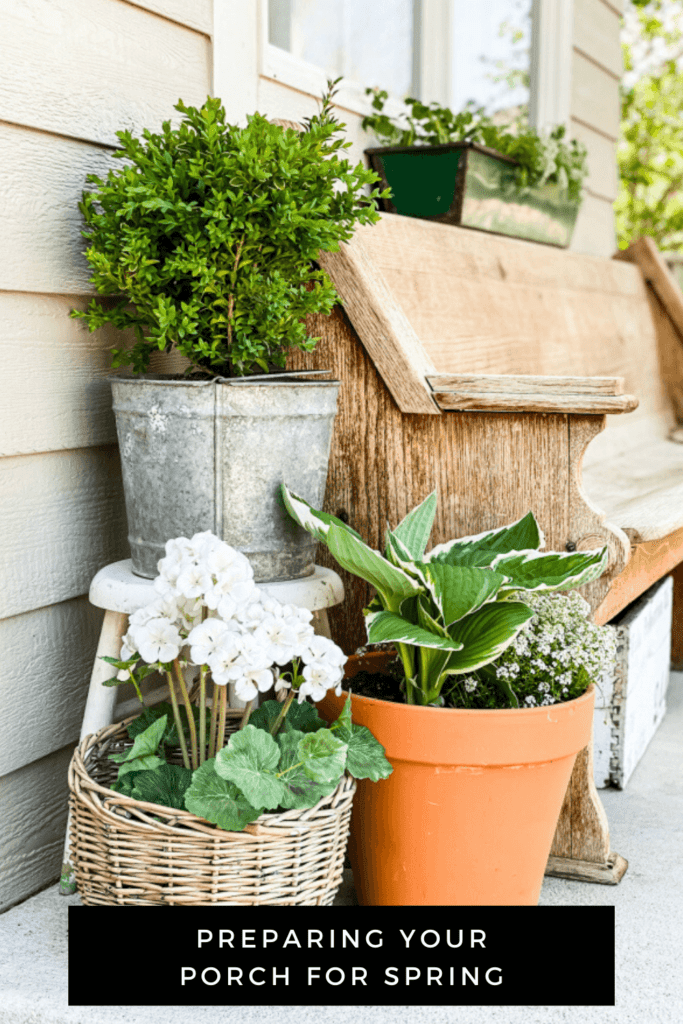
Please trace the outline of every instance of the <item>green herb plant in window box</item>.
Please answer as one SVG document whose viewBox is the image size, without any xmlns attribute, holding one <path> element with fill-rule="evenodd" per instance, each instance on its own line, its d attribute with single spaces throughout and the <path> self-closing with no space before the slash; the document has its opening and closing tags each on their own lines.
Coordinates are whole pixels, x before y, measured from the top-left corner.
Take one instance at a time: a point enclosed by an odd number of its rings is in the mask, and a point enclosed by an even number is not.
<svg viewBox="0 0 683 1024">
<path fill-rule="evenodd" d="M 447 108 L 407 98 L 405 114 L 391 120 L 383 111 L 387 95 L 386 91 L 368 89 L 375 113 L 364 117 L 362 125 L 384 144 L 365 151 L 374 170 L 392 191 L 391 197 L 379 199 L 384 211 L 448 223 L 564 247 L 569 246 L 581 201 L 582 182 L 587 173 L 585 146 L 576 140 L 566 141 L 563 125 L 544 135 L 527 126 L 505 127 L 479 111 L 468 108 L 456 114 Z"/>
</svg>

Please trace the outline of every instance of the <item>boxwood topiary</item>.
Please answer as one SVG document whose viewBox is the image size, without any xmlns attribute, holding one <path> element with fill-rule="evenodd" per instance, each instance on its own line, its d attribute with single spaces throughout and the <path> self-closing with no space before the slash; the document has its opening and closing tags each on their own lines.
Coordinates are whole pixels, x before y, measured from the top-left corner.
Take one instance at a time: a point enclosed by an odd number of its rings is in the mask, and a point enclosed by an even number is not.
<svg viewBox="0 0 683 1024">
<path fill-rule="evenodd" d="M 364 195 L 364 187 L 379 181 L 374 173 L 341 157 L 341 151 L 351 144 L 338 137 L 344 126 L 333 117 L 331 102 L 336 82 L 329 82 L 319 113 L 303 122 L 303 132 L 274 125 L 257 112 L 248 118 L 246 128 L 228 124 L 219 99 L 209 97 L 200 110 L 179 101 L 175 108 L 184 115 L 177 128 L 164 121 L 160 135 L 145 130 L 140 140 L 127 131 L 117 132 L 122 147 L 115 154 L 124 164 L 103 178 L 90 175 L 79 207 L 85 219 L 86 257 L 92 269 L 91 281 L 101 295 L 119 296 L 119 302 L 92 300 L 86 310 L 73 310 L 72 316 L 86 320 L 91 332 L 108 322 L 121 329 L 133 328 L 137 339 L 132 347 L 112 348 L 113 366 L 131 366 L 134 372 L 146 372 L 152 351 L 175 349 L 191 361 L 190 370 L 227 377 L 263 372 L 284 366 L 288 348 L 312 349 L 318 339 L 308 335 L 304 318 L 311 313 L 330 313 L 338 295 L 327 275 L 313 264 L 320 251 L 335 251 L 351 237 L 356 224 L 376 222 L 378 189 Z"/>
</svg>

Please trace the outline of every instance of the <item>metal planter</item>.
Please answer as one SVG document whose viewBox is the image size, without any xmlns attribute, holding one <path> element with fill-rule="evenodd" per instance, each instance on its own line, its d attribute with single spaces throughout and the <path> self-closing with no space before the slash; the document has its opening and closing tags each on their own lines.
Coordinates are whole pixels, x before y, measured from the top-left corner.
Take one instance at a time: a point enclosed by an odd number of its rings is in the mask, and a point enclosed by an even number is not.
<svg viewBox="0 0 683 1024">
<path fill-rule="evenodd" d="M 121 375 L 110 377 L 120 449 L 133 569 L 139 576 L 154 578 L 167 540 L 209 530 L 248 556 L 258 582 L 300 578 L 313 573 L 316 540 L 292 521 L 279 500 L 279 485 L 283 480 L 316 508 L 323 503 L 339 381 L 279 377 L 207 381 L 180 380 L 153 374 L 135 376 Z"/>
<path fill-rule="evenodd" d="M 555 184 L 520 189 L 515 180 L 516 162 L 494 150 L 472 143 L 460 142 L 433 146 L 384 147 L 365 150 L 372 166 L 382 179 L 383 186 L 392 188 L 392 199 L 382 200 L 382 208 L 388 212 L 443 222 L 562 247 L 570 244 L 581 200 L 570 199 L 566 190 Z"/>
</svg>

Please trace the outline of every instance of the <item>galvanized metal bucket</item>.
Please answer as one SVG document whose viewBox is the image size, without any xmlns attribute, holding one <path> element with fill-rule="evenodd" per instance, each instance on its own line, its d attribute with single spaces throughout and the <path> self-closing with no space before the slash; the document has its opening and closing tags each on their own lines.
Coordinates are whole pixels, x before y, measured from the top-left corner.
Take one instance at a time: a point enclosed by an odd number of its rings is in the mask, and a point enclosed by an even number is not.
<svg viewBox="0 0 683 1024">
<path fill-rule="evenodd" d="M 279 486 L 282 481 L 316 507 L 321 507 L 324 497 L 333 425 L 337 407 L 338 381 L 305 379 L 302 374 L 206 381 L 180 380 L 153 374 L 134 376 L 122 374 L 110 377 L 121 457 L 133 571 L 148 579 L 157 576 L 157 564 L 169 539 L 210 530 L 250 558 L 257 582 L 301 578 L 314 572 L 315 539 L 291 520 L 280 501 Z"/>
</svg>

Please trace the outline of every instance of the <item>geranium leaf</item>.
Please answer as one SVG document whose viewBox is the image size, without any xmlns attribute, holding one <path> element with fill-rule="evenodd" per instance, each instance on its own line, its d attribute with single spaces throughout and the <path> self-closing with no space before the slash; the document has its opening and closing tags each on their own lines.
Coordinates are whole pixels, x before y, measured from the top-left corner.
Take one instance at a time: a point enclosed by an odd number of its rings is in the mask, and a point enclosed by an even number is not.
<svg viewBox="0 0 683 1024">
<path fill-rule="evenodd" d="M 346 768 L 353 777 L 359 779 L 369 779 L 376 781 L 386 778 L 393 772 L 393 767 L 386 758 L 384 748 L 365 726 L 353 725 L 353 736 L 349 739 L 346 763 Z"/>
<path fill-rule="evenodd" d="M 318 783 L 338 782 L 343 773 L 347 754 L 347 744 L 336 738 L 330 731 L 325 729 L 312 734 L 307 734 L 298 743 L 298 755 L 303 764 L 303 771 L 307 777 Z"/>
<path fill-rule="evenodd" d="M 335 735 L 344 742 L 349 742 L 353 733 L 352 720 L 352 710 L 351 697 L 348 696 L 336 721 L 333 725 L 335 726 Z"/>
<path fill-rule="evenodd" d="M 277 740 L 281 751 L 278 772 L 283 773 L 280 778 L 286 788 L 280 805 L 285 808 L 299 808 L 312 807 L 323 797 L 333 792 L 338 783 L 338 778 L 322 784 L 306 776 L 300 761 L 299 752 L 299 744 L 306 734 L 298 730 L 291 730 L 285 734 L 278 734 Z"/>
<path fill-rule="evenodd" d="M 162 740 L 167 723 L 167 717 L 165 714 L 155 720 L 141 732 L 135 736 L 132 748 L 122 754 L 110 755 L 109 759 L 118 763 L 133 761 L 142 757 L 155 754 Z"/>
<path fill-rule="evenodd" d="M 242 831 L 245 826 L 259 817 L 263 810 L 253 807 L 235 784 L 219 776 L 215 769 L 215 759 L 211 758 L 203 763 L 193 774 L 192 782 L 185 795 L 185 807 L 192 813 L 229 831 Z"/>
<path fill-rule="evenodd" d="M 193 775 L 192 770 L 179 765 L 164 763 L 154 769 L 131 773 L 132 785 L 132 796 L 136 799 L 150 803 L 154 803 L 178 809 L 185 809 L 185 793 L 191 784 Z"/>
<path fill-rule="evenodd" d="M 279 731 L 278 735 L 283 734 L 295 729 L 305 733 L 314 732 L 322 728 L 326 728 L 327 724 L 319 715 L 315 706 L 305 700 L 300 704 L 295 701 L 290 707 Z M 282 709 L 282 704 L 276 700 L 270 700 L 264 702 L 260 707 L 251 713 L 249 724 L 270 733 L 273 726 Z"/>
<path fill-rule="evenodd" d="M 155 769 L 160 767 L 166 763 L 164 760 L 156 755 L 144 755 L 133 760 L 123 762 L 120 766 L 118 774 L 117 781 L 130 772 L 137 772 Z"/>
<path fill-rule="evenodd" d="M 215 760 L 215 769 L 220 776 L 232 782 L 241 790 L 248 801 L 254 806 L 270 809 L 278 807 L 284 793 L 283 783 L 275 776 L 280 756 L 280 750 L 275 740 L 266 732 L 248 724 L 244 729 L 232 735 L 227 745 L 218 754 Z"/>
</svg>

